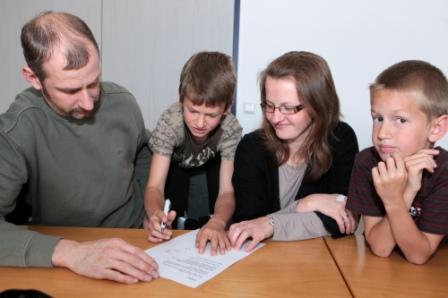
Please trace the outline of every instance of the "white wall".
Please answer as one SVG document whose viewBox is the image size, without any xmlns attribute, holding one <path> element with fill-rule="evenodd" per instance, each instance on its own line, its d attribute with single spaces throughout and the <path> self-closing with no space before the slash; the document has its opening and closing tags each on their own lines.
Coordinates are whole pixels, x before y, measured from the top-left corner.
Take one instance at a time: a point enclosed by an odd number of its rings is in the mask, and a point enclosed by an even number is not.
<svg viewBox="0 0 448 298">
<path fill-rule="evenodd" d="M 246 133 L 258 127 L 261 117 L 257 79 L 259 72 L 264 69 L 271 60 L 290 50 L 304 50 L 317 53 L 326 59 L 332 70 L 344 118 L 356 131 L 361 149 L 370 146 L 371 125 L 368 86 L 381 71 L 392 64 L 405 59 L 420 59 L 425 60 L 437 66 L 448 76 L 448 1 L 442 0 L 380 0 L 372 1 L 350 0 L 310 0 L 241 0 L 240 21 L 237 105 L 237 113 Z M 256 112 L 252 114 L 244 112 L 244 104 L 254 104 Z M 448 149 L 448 135 L 439 144 Z"/>
<path fill-rule="evenodd" d="M 101 0 L 82 0 L 72 1 L 50 0 L 0 0 L 0 84 L 1 88 L 0 107 L 0 114 L 6 111 L 9 106 L 13 101 L 17 93 L 29 86 L 23 78 L 21 74 L 21 69 L 25 64 L 20 43 L 20 32 L 22 27 L 26 22 L 39 13 L 47 10 L 62 11 L 66 11 L 79 16 L 87 23 L 94 34 L 99 44 L 101 44 Z"/>
<path fill-rule="evenodd" d="M 101 48 L 102 68 L 102 79 L 116 82 L 128 88 L 135 96 L 141 108 L 146 126 L 152 129 L 163 110 L 171 103 L 178 100 L 177 93 L 181 68 L 188 58 L 195 52 L 204 50 L 225 52 L 232 55 L 233 35 L 233 19 L 234 1 L 224 0 L 94 0 L 0 0 L 0 85 L 2 89 L 0 100 L 0 113 L 5 112 L 14 99 L 15 95 L 28 86 L 20 74 L 21 67 L 25 64 L 20 43 L 20 31 L 24 23 L 40 12 L 47 10 L 70 12 L 81 17 L 91 28 Z"/>
<path fill-rule="evenodd" d="M 148 128 L 153 129 L 161 113 L 172 103 L 178 100 L 178 90 L 180 73 L 183 65 L 193 53 L 200 51 L 220 51 L 231 55 L 233 40 L 233 16 L 234 2 L 226 0 L 150 0 L 103 0 L 103 28 L 102 32 L 103 48 L 102 52 L 103 70 L 102 79 L 116 82 L 128 88 L 137 98 L 145 120 L 145 124 Z"/>
</svg>

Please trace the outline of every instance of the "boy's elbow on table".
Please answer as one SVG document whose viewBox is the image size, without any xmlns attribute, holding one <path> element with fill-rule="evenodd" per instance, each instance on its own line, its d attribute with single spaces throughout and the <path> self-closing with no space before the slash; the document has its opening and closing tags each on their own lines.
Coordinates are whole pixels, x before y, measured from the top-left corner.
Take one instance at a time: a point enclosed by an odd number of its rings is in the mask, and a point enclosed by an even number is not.
<svg viewBox="0 0 448 298">
<path fill-rule="evenodd" d="M 418 253 L 420 254 L 414 253 L 416 254 L 407 255 L 405 256 L 407 260 L 408 261 L 413 264 L 418 265 L 422 265 L 424 264 L 430 259 L 431 255 L 429 255 Z"/>
<path fill-rule="evenodd" d="M 393 247 L 392 249 L 385 247 L 384 248 L 381 244 L 377 244 L 369 242 L 368 242 L 370 249 L 374 255 L 385 258 L 390 256 L 393 250 Z"/>
</svg>

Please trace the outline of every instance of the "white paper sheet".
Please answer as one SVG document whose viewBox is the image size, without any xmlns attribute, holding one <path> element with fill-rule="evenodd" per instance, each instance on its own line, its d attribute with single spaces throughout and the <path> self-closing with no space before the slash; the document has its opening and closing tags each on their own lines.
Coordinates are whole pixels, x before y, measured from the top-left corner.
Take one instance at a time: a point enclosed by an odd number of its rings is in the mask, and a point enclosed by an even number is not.
<svg viewBox="0 0 448 298">
<path fill-rule="evenodd" d="M 217 275 L 234 263 L 247 256 L 265 244 L 261 243 L 251 252 L 247 252 L 243 250 L 231 250 L 222 255 L 211 256 L 210 251 L 210 245 L 208 244 L 204 253 L 200 255 L 195 247 L 195 240 L 198 229 L 177 237 L 169 241 L 148 249 L 145 252 L 156 260 L 159 266 L 159 273 L 161 277 L 166 278 L 187 286 L 195 288 Z"/>
</svg>

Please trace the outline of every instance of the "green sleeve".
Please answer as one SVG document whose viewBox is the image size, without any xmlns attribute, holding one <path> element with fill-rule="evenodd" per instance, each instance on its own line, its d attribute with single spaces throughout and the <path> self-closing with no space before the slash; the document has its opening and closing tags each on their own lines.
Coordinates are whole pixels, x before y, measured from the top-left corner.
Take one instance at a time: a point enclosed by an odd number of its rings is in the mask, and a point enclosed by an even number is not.
<svg viewBox="0 0 448 298">
<path fill-rule="evenodd" d="M 55 247 L 60 238 L 41 234 L 31 231 L 24 227 L 11 224 L 2 219 L 0 222 L 0 232 L 2 240 L 0 243 L 0 266 L 7 266 L 30 267 L 52 267 L 51 259 Z"/>
<path fill-rule="evenodd" d="M 0 157 L 0 233 L 1 237 L 0 246 L 0 265 L 5 266 L 40 266 L 51 267 L 51 257 L 55 246 L 59 238 L 39 234 L 23 227 L 14 225 L 5 221 L 5 215 L 13 211 L 16 205 L 17 197 L 23 185 L 27 180 L 27 169 L 25 160 L 20 151 L 11 139 L 2 131 L 0 131 L 0 146 L 1 150 Z"/>
</svg>

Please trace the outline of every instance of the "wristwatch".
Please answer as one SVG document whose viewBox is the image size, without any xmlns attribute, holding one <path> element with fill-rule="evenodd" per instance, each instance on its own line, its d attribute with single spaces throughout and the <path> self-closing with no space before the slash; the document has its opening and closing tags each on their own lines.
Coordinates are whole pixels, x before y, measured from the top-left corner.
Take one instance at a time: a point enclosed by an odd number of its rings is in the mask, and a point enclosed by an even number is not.
<svg viewBox="0 0 448 298">
<path fill-rule="evenodd" d="M 347 197 L 347 196 L 340 194 L 338 194 L 336 198 L 337 203 L 338 202 L 342 202 L 342 203 L 346 201 Z"/>
</svg>

